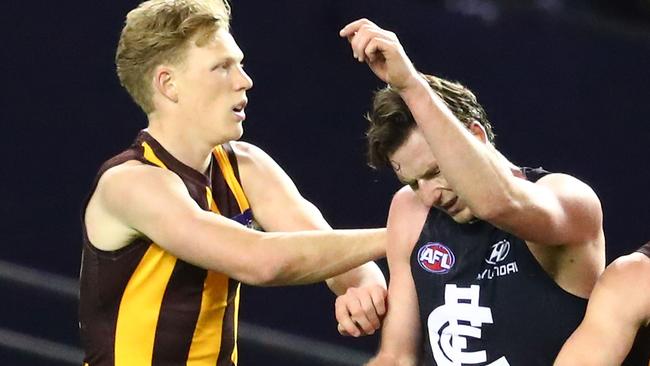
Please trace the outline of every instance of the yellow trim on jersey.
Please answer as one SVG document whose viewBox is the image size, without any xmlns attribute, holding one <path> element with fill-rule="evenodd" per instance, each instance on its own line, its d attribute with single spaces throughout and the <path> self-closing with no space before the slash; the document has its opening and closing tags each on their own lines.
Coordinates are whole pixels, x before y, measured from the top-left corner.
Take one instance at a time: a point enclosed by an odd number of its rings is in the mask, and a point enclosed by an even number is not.
<svg viewBox="0 0 650 366">
<path fill-rule="evenodd" d="M 152 243 L 141 260 L 130 279 L 124 291 L 118 312 L 115 337 L 115 364 L 121 366 L 151 365 L 157 325 L 163 298 L 168 282 L 178 259 L 168 253 L 154 243 Z"/>
<path fill-rule="evenodd" d="M 186 365 L 191 366 L 211 366 L 216 364 L 221 348 L 224 320 L 227 304 L 229 278 L 223 274 L 207 270 L 207 275 L 203 285 L 201 306 L 191 343 Z M 128 334 L 135 338 L 134 334 L 139 334 L 134 329 L 151 329 L 151 334 L 147 334 L 137 342 L 133 339 L 129 341 L 135 350 L 149 350 L 142 354 L 137 354 L 138 358 L 129 356 L 128 351 L 122 354 L 120 360 L 125 363 L 118 363 L 118 346 L 116 334 L 116 364 L 123 366 L 132 366 L 146 364 L 151 364 L 155 334 L 155 329 L 165 288 L 177 259 L 168 254 L 158 247 L 151 244 L 173 259 L 167 279 L 161 289 L 159 302 L 155 312 L 156 317 L 150 327 L 144 328 L 140 325 L 131 328 Z M 227 184 L 233 193 L 242 212 L 249 208 L 249 204 L 240 185 L 235 176 L 233 168 L 225 151 L 219 146 L 215 151 L 215 156 Z M 234 328 L 235 342 L 231 359 L 236 365 L 237 361 L 237 348 L 236 341 L 237 333 L 240 283 L 237 288 L 235 303 L 235 313 Z M 144 154 L 145 159 L 161 168 L 168 169 L 164 163 L 157 157 L 148 143 L 143 142 Z M 209 210 L 217 214 L 222 215 L 214 199 L 211 188 L 206 186 L 206 197 Z M 130 304 L 129 308 L 143 306 L 141 309 L 152 309 L 150 305 L 135 305 Z M 127 286 L 127 290 L 138 272 L 139 265 Z M 140 264 L 142 264 L 149 253 L 148 250 Z M 123 302 L 127 294 L 126 289 L 122 300 Z M 120 323 L 120 315 L 118 316 L 118 330 Z M 125 345 L 120 348 L 126 350 Z"/>
<path fill-rule="evenodd" d="M 231 358 L 231 360 L 236 366 L 238 362 L 238 347 L 237 343 L 238 337 L 238 329 L 239 309 L 240 293 L 241 283 L 238 283 L 236 292 L 236 296 L 234 300 L 234 318 L 233 322 L 234 322 L 233 326 L 234 330 L 234 341 L 235 341 Z"/>
<path fill-rule="evenodd" d="M 213 212 L 219 215 L 221 215 L 221 214 L 213 198 L 212 192 L 210 188 L 206 186 L 206 197 L 209 209 Z"/>
<path fill-rule="evenodd" d="M 143 155 L 145 159 L 154 164 L 162 168 L 167 169 L 168 169 L 164 163 L 156 156 L 153 150 L 147 142 L 143 142 L 142 145 L 144 149 L 144 151 Z"/>
<path fill-rule="evenodd" d="M 248 201 L 239 182 L 236 178 L 234 171 L 227 154 L 221 145 L 214 148 L 214 154 L 217 159 L 218 164 L 226 181 L 227 184 L 235 197 L 241 212 L 248 210 L 250 206 Z"/>
<path fill-rule="evenodd" d="M 221 349 L 223 326 L 223 322 L 227 305 L 228 287 L 228 277 L 220 273 L 208 271 L 207 277 L 204 283 L 200 312 L 197 321 L 187 361 L 187 366 L 211 366 L 216 365 Z"/>
</svg>

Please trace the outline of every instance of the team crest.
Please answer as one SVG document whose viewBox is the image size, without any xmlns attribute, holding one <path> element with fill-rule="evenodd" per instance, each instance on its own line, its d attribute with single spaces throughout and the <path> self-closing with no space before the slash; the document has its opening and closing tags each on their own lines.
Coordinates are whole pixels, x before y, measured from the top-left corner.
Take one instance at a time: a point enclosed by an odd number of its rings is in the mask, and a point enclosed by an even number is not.
<svg viewBox="0 0 650 366">
<path fill-rule="evenodd" d="M 420 248 L 418 252 L 418 262 L 423 269 L 429 272 L 437 274 L 444 274 L 449 272 L 455 263 L 455 257 L 451 249 L 440 243 L 430 242 Z"/>
</svg>

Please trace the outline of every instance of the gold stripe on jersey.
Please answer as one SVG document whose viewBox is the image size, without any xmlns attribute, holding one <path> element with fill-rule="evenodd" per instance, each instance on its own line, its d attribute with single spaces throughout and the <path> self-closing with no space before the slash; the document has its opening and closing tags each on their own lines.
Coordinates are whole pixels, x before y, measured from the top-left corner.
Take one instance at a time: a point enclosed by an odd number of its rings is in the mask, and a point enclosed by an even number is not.
<svg viewBox="0 0 650 366">
<path fill-rule="evenodd" d="M 115 364 L 121 366 L 151 365 L 157 323 L 164 294 L 176 263 L 177 259 L 152 242 L 130 279 L 125 289 L 119 306 L 115 336 Z"/>
<path fill-rule="evenodd" d="M 171 277 L 177 258 L 168 253 L 154 243 L 152 243 L 140 261 L 126 286 L 119 306 L 115 336 L 115 365 L 125 366 L 151 364 L 157 324 L 163 298 L 168 282 Z M 156 156 L 152 148 L 147 142 L 142 142 L 144 159 L 164 169 L 168 169 L 164 163 Z"/>
<path fill-rule="evenodd" d="M 201 308 L 192 340 L 187 361 L 187 366 L 215 366 L 221 349 L 223 320 L 227 306 L 228 286 L 228 277 L 220 273 L 208 271 L 207 277 L 204 283 L 204 287 L 202 295 Z"/>
<path fill-rule="evenodd" d="M 237 284 L 236 296 L 234 302 L 234 325 L 233 323 L 234 331 L 234 339 L 235 341 L 231 357 L 231 361 L 237 366 L 238 360 L 238 348 L 237 344 L 238 336 L 238 329 L 239 309 L 240 293 L 241 283 Z"/>
<path fill-rule="evenodd" d="M 153 150 L 147 142 L 143 142 L 142 145 L 144 149 L 144 151 L 143 155 L 145 159 L 154 164 L 162 168 L 167 169 L 168 169 L 164 163 L 156 156 Z"/>
<path fill-rule="evenodd" d="M 211 211 L 219 215 L 221 215 L 221 214 L 217 206 L 215 201 L 214 201 L 211 189 L 208 187 L 206 187 L 206 197 L 208 205 Z"/>
<path fill-rule="evenodd" d="M 214 150 L 214 154 L 217 159 L 217 161 L 226 182 L 235 197 L 242 213 L 250 207 L 247 199 L 239 182 L 236 178 L 234 171 L 227 154 L 224 150 L 222 146 L 217 146 Z"/>
<path fill-rule="evenodd" d="M 202 366 L 215 365 L 220 354 L 222 337 L 223 321 L 227 304 L 228 290 L 228 277 L 222 274 L 212 271 L 208 271 L 207 277 L 204 283 L 200 311 L 192 341 L 188 357 L 187 366 Z M 206 186 L 206 194 L 209 208 L 213 212 L 220 215 L 220 212 L 213 198 L 211 189 Z"/>
<path fill-rule="evenodd" d="M 208 270 L 203 287 L 200 309 L 187 359 L 187 365 L 194 366 L 211 366 L 216 364 L 221 350 L 224 317 L 227 309 L 228 287 L 229 279 L 226 275 Z M 226 153 L 220 145 L 215 151 L 215 156 L 223 177 L 234 196 L 242 213 L 249 208 L 249 204 Z M 144 156 L 146 160 L 164 169 L 168 169 L 164 163 L 158 158 L 151 147 L 147 142 L 143 142 Z M 206 198 L 209 209 L 214 213 L 222 215 L 215 201 L 210 187 L 206 187 Z M 123 365 L 129 366 L 143 364 L 150 364 L 153 351 L 153 342 L 155 338 L 155 325 L 151 335 L 151 344 L 148 362 L 144 360 Z M 238 285 L 234 304 L 235 320 L 233 325 L 236 339 L 238 323 L 237 319 L 239 304 L 239 291 L 240 285 Z M 161 292 L 160 300 L 162 304 L 162 296 L 174 266 L 172 263 L 169 271 L 169 275 Z M 237 358 L 236 342 L 230 359 L 236 364 Z M 159 305 L 155 314 L 159 314 L 160 304 Z"/>
</svg>

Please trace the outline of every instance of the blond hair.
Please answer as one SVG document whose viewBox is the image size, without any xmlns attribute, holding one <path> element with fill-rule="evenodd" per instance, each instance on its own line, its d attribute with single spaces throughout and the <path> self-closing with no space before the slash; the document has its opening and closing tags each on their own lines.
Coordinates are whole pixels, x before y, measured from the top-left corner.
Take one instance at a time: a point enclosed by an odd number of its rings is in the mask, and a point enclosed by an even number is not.
<svg viewBox="0 0 650 366">
<path fill-rule="evenodd" d="M 227 0 L 150 0 L 142 3 L 127 14 L 125 25 L 122 30 L 118 44 L 115 58 L 117 74 L 121 84 L 129 93 L 135 102 L 148 114 L 154 110 L 152 98 L 153 92 L 151 83 L 152 73 L 155 67 L 164 63 L 176 64 L 183 61 L 184 54 L 189 44 L 188 40 L 198 34 L 196 44 L 201 47 L 214 32 L 221 28 L 229 29 L 230 7 Z"/>
</svg>

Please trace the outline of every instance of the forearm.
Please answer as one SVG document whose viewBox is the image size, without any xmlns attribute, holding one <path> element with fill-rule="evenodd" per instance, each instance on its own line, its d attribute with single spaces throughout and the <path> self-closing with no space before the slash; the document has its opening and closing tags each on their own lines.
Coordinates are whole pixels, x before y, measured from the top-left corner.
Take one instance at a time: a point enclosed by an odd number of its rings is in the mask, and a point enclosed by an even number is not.
<svg viewBox="0 0 650 366">
<path fill-rule="evenodd" d="M 495 151 L 490 154 L 491 145 L 481 143 L 453 114 L 438 95 L 434 92 L 423 78 L 419 77 L 414 85 L 401 91 L 400 95 L 408 106 L 439 164 L 440 169 L 450 185 L 476 213 L 482 212 L 483 208 L 498 207 L 506 202 L 511 191 L 512 175 L 507 164 L 503 164 L 503 158 Z"/>
<path fill-rule="evenodd" d="M 564 366 L 583 365 L 596 366 L 619 365 L 623 362 L 631 347 L 636 333 L 634 328 L 630 327 L 622 327 L 618 324 L 611 324 L 606 327 L 599 325 L 583 323 L 571 336 L 564 345 L 554 363 L 554 366 Z"/>
<path fill-rule="evenodd" d="M 319 282 L 340 274 L 369 261 L 382 257 L 385 251 L 386 239 L 385 229 L 362 229 L 358 230 L 342 230 L 287 233 L 265 233 L 260 244 L 262 248 L 272 249 L 271 260 L 279 264 L 265 285 L 288 285 L 305 284 Z"/>
<path fill-rule="evenodd" d="M 349 287 L 359 287 L 373 285 L 378 285 L 386 289 L 386 281 L 379 267 L 373 262 L 369 262 L 342 274 L 325 280 L 329 288 L 337 295 L 342 295 Z"/>
<path fill-rule="evenodd" d="M 414 366 L 418 363 L 416 359 L 399 359 L 391 355 L 385 354 L 380 353 L 369 361 L 365 366 Z"/>
</svg>

